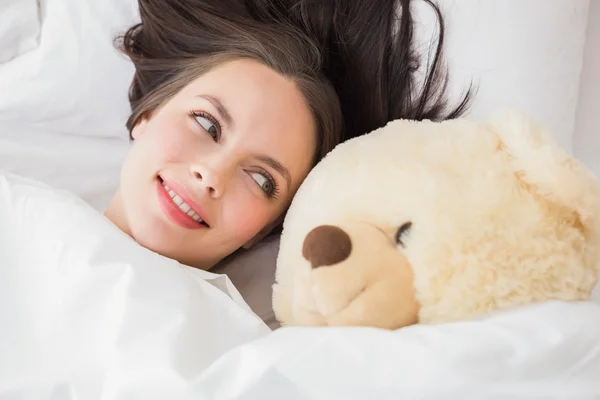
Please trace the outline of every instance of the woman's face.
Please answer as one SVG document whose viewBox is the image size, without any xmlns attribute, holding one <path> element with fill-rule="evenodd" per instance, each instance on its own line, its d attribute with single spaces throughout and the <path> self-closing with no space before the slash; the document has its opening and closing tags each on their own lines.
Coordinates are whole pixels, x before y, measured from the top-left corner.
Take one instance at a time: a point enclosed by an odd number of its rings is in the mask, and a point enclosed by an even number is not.
<svg viewBox="0 0 600 400">
<path fill-rule="evenodd" d="M 120 186 L 105 215 L 143 246 L 185 264 L 207 269 L 242 246 L 247 246 L 259 239 L 277 224 L 299 186 L 310 170 L 316 146 L 316 129 L 311 113 L 293 82 L 257 62 L 249 60 L 237 60 L 223 64 L 192 82 L 146 120 L 141 121 L 131 132 L 135 140 L 122 169 Z"/>
</svg>

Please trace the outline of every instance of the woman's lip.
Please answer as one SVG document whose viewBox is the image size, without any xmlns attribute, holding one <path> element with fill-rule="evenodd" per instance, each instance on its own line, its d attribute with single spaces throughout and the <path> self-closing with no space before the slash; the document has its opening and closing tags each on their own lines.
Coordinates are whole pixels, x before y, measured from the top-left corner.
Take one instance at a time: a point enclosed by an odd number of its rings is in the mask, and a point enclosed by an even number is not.
<svg viewBox="0 0 600 400">
<path fill-rule="evenodd" d="M 211 226 L 210 222 L 206 219 L 206 215 L 202 209 L 199 204 L 194 201 L 189 193 L 184 187 L 173 181 L 167 180 L 159 176 L 159 180 L 175 192 L 181 197 L 183 201 L 189 205 L 193 211 L 195 211 L 205 224 L 209 227 Z"/>
<path fill-rule="evenodd" d="M 188 215 L 181 210 L 177 206 L 173 201 L 160 180 L 157 180 L 156 184 L 157 188 L 157 195 L 159 204 L 163 212 L 171 222 L 185 229 L 195 230 L 204 228 L 208 229 L 208 227 L 194 220 Z"/>
</svg>

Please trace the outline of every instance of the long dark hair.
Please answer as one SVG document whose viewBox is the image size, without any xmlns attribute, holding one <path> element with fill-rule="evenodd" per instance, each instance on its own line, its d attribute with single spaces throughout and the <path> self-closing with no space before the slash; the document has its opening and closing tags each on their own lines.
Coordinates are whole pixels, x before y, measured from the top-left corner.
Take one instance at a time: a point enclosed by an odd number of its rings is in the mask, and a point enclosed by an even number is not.
<svg viewBox="0 0 600 400">
<path fill-rule="evenodd" d="M 398 118 L 440 120 L 457 118 L 467 110 L 473 97 L 474 89 L 472 84 L 465 88 L 464 95 L 453 104 L 448 97 L 449 76 L 443 55 L 445 32 L 445 22 L 439 7 L 431 0 L 242 0 L 236 2 L 236 10 L 245 9 L 251 17 L 267 24 L 277 21 L 284 21 L 299 27 L 310 35 L 322 52 L 324 73 L 333 84 L 340 99 L 344 120 L 344 139 L 354 137 L 368 132 Z M 436 18 L 438 34 L 437 42 L 420 54 L 416 44 L 414 17 L 411 8 L 419 2 L 430 7 Z"/>
<path fill-rule="evenodd" d="M 260 22 L 252 18 L 241 8 L 235 8 L 236 3 L 223 0 L 202 1 L 184 0 L 139 0 L 141 22 L 131 28 L 122 36 L 117 38 L 117 45 L 133 62 L 136 70 L 130 89 L 129 96 L 132 112 L 127 122 L 130 135 L 132 130 L 141 119 L 150 117 L 157 109 L 188 84 L 213 68 L 225 62 L 246 58 L 258 61 L 294 82 L 312 113 L 317 131 L 317 148 L 315 152 L 314 164 L 340 142 L 343 122 L 339 99 L 335 90 L 322 69 L 323 55 L 316 43 L 297 26 L 283 21 L 272 23 Z"/>
<path fill-rule="evenodd" d="M 130 100 L 133 110 L 127 124 L 130 131 L 137 122 L 182 87 L 194 72 L 201 73 L 215 64 L 217 60 L 238 57 L 251 57 L 263 62 L 275 70 L 297 81 L 319 125 L 321 142 L 316 162 L 340 141 L 366 133 L 398 118 L 442 120 L 460 117 L 466 110 L 473 95 L 471 86 L 454 106 L 450 104 L 447 91 L 449 79 L 443 56 L 445 30 L 444 19 L 437 5 L 429 0 L 140 0 L 141 23 L 129 29 L 119 42 L 119 48 L 134 61 L 136 72 L 130 90 Z M 416 50 L 414 21 L 411 6 L 416 1 L 423 1 L 431 7 L 437 18 L 439 38 L 420 84 L 417 80 L 420 64 L 427 58 Z"/>
</svg>

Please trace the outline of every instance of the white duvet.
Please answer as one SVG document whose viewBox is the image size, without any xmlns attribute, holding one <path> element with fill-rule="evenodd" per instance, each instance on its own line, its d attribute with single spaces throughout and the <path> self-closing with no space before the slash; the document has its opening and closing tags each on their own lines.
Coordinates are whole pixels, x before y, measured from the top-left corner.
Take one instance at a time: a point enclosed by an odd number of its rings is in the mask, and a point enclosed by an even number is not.
<svg viewBox="0 0 600 400">
<path fill-rule="evenodd" d="M 569 303 L 551 302 L 493 314 L 478 320 L 434 326 L 415 326 L 393 332 L 361 328 L 283 328 L 272 333 L 250 310 L 225 277 L 185 267 L 138 246 L 84 202 L 69 194 L 14 175 L 0 175 L 0 399 L 287 399 L 513 399 L 524 398 L 557 399 L 600 399 L 600 305 L 592 302 Z"/>
<path fill-rule="evenodd" d="M 225 351 L 271 332 L 252 312 L 227 278 L 184 266 L 144 249 L 116 228 L 99 213 L 78 198 L 35 182 L 10 175 L 0 177 L 0 399 L 98 399 L 151 398 L 174 399 L 185 393 L 186 385 Z"/>
</svg>

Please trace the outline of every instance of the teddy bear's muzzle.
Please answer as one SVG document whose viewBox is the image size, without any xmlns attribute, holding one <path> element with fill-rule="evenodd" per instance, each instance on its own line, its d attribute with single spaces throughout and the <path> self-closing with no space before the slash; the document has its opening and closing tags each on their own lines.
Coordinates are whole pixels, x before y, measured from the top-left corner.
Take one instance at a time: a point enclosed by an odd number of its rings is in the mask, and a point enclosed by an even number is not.
<svg viewBox="0 0 600 400">
<path fill-rule="evenodd" d="M 392 233 L 388 234 L 382 229 L 366 221 L 342 221 L 337 224 L 326 224 L 315 227 L 307 234 L 302 243 L 302 253 L 307 269 L 296 275 L 293 293 L 293 317 L 286 324 L 311 325 L 367 325 L 393 329 L 417 322 L 418 305 L 413 288 L 413 279 L 411 266 L 402 250 L 395 245 Z"/>
</svg>

